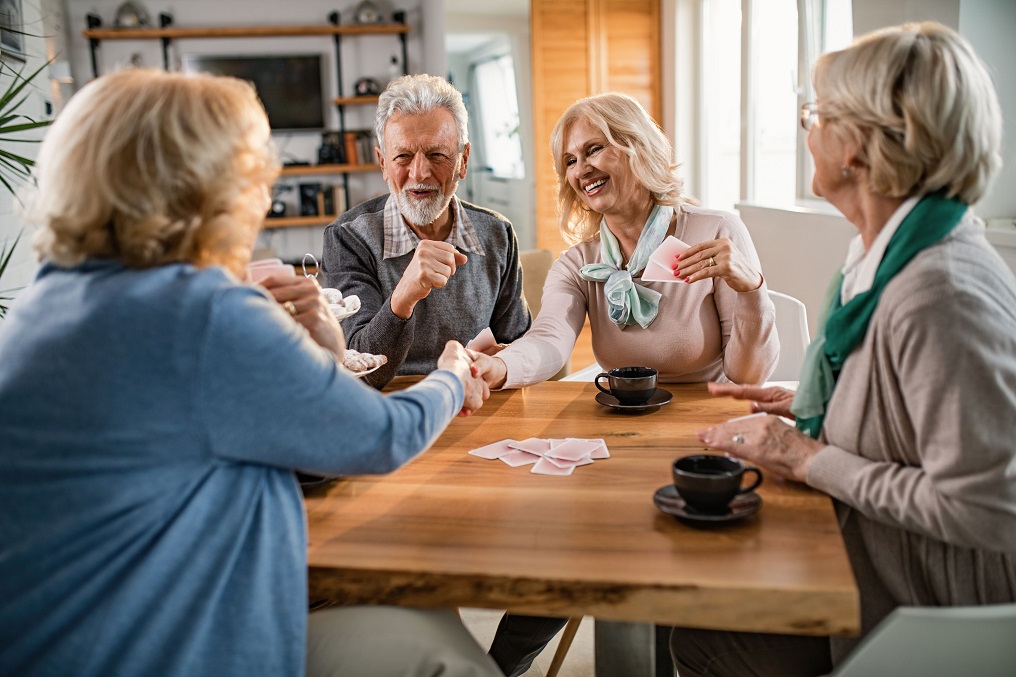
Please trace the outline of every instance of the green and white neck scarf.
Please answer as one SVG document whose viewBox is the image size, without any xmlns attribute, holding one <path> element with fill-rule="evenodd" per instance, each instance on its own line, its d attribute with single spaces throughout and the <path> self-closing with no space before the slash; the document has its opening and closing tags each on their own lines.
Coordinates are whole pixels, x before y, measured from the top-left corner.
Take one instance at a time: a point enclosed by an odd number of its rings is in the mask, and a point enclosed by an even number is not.
<svg viewBox="0 0 1016 677">
<path fill-rule="evenodd" d="M 905 218 L 889 242 L 870 289 L 859 294 L 845 304 L 841 304 L 842 271 L 838 271 L 831 282 L 820 315 L 819 334 L 809 346 L 803 363 L 800 384 L 791 407 L 798 428 L 815 439 L 822 429 L 827 408 L 844 362 L 863 339 L 882 292 L 891 279 L 899 272 L 921 251 L 933 245 L 950 233 L 966 214 L 968 207 L 957 200 L 934 194 L 925 196 Z"/>
<path fill-rule="evenodd" d="M 630 261 L 622 268 L 623 259 L 618 241 L 608 228 L 604 219 L 600 225 L 600 239 L 601 263 L 586 264 L 580 270 L 580 275 L 586 280 L 604 283 L 604 292 L 608 305 L 610 319 L 621 328 L 635 323 L 646 329 L 656 318 L 661 294 L 635 283 L 631 277 L 644 269 L 652 253 L 658 248 L 665 238 L 674 213 L 673 206 L 656 205 L 651 211 L 640 236 Z"/>
</svg>

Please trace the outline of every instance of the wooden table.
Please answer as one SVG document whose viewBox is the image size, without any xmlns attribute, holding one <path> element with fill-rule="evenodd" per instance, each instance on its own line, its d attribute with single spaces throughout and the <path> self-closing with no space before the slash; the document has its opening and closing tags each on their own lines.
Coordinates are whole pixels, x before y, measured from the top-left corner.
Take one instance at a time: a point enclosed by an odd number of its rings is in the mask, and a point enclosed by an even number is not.
<svg viewBox="0 0 1016 677">
<path fill-rule="evenodd" d="M 694 528 L 658 511 L 651 500 L 655 489 L 670 482 L 670 462 L 679 456 L 704 451 L 694 432 L 713 423 L 746 413 L 746 403 L 708 396 L 704 386 L 668 386 L 675 399 L 654 411 L 631 416 L 597 405 L 592 383 L 549 382 L 525 389 L 494 393 L 479 413 L 455 420 L 430 450 L 391 476 L 344 479 L 308 494 L 310 597 L 342 604 L 374 603 L 435 607 L 483 607 L 556 616 L 591 615 L 601 619 L 736 630 L 823 635 L 855 634 L 859 627 L 858 593 L 829 498 L 808 488 L 767 477 L 759 491 L 765 503 L 757 516 L 718 528 Z M 577 469 L 571 477 L 549 477 L 468 455 L 467 451 L 500 439 L 534 437 L 605 438 L 612 457 Z"/>
</svg>

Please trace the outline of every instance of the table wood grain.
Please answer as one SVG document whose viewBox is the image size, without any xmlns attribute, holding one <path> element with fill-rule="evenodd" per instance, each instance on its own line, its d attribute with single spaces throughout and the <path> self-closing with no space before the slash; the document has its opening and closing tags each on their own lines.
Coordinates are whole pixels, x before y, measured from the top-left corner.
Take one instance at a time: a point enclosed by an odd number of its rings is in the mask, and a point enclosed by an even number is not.
<svg viewBox="0 0 1016 677">
<path fill-rule="evenodd" d="M 856 634 L 860 622 L 857 591 L 829 497 L 803 486 L 768 477 L 758 491 L 765 502 L 759 514 L 738 523 L 706 528 L 690 526 L 658 511 L 651 498 L 656 489 L 670 482 L 670 461 L 682 455 L 706 451 L 694 432 L 713 423 L 747 413 L 745 403 L 709 396 L 703 385 L 669 386 L 674 401 L 645 414 L 623 414 L 597 404 L 592 383 L 547 382 L 530 388 L 494 393 L 481 411 L 468 418 L 456 418 L 432 448 L 393 475 L 344 479 L 307 493 L 310 597 L 340 604 L 392 604 L 431 607 L 472 606 L 557 616 L 590 615 L 603 619 L 734 630 L 826 635 Z M 504 438 L 571 437 L 606 439 L 612 457 L 576 469 L 571 477 L 551 477 L 468 455 L 467 451 Z"/>
</svg>

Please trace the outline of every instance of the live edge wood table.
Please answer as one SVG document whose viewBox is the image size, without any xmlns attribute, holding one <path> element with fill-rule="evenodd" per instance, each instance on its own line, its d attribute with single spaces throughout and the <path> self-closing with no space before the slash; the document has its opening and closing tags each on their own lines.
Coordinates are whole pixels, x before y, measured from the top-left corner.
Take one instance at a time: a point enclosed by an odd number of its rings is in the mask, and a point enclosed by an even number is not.
<svg viewBox="0 0 1016 677">
<path fill-rule="evenodd" d="M 431 449 L 391 476 L 346 478 L 307 493 L 310 598 L 342 604 L 389 604 L 425 607 L 481 607 L 560 617 L 587 615 L 606 620 L 746 631 L 818 635 L 856 634 L 859 626 L 858 595 L 830 498 L 806 487 L 767 476 L 758 491 L 764 502 L 759 513 L 742 521 L 711 528 L 692 527 L 656 510 L 653 492 L 670 481 L 670 461 L 682 455 L 705 451 L 694 432 L 712 424 L 747 413 L 746 403 L 710 397 L 702 385 L 662 385 L 675 395 L 670 403 L 641 414 L 620 413 L 597 404 L 593 383 L 548 382 L 516 391 L 495 392 L 476 415 L 456 418 Z M 505 438 L 605 438 L 612 457 L 578 468 L 568 477 L 545 476 L 469 455 L 467 451 Z"/>
</svg>

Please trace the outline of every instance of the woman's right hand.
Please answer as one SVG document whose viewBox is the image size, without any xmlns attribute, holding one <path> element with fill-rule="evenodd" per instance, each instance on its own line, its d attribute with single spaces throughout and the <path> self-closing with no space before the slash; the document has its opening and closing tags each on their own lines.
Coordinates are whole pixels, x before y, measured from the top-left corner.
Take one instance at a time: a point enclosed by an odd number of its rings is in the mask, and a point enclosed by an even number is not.
<svg viewBox="0 0 1016 677">
<path fill-rule="evenodd" d="M 451 340 L 446 343 L 445 349 L 437 361 L 437 368 L 450 371 L 458 377 L 463 386 L 465 397 L 463 407 L 459 415 L 467 416 L 479 409 L 489 396 L 490 392 L 486 382 L 480 376 L 479 370 L 474 364 L 474 358 L 480 354 L 467 350 L 457 341 Z"/>
<path fill-rule="evenodd" d="M 756 413 L 762 412 L 793 419 L 795 418 L 790 409 L 795 393 L 790 390 L 780 387 L 745 386 L 728 383 L 718 383 L 712 382 L 707 385 L 709 393 L 715 396 L 727 396 L 742 400 L 751 400 L 751 410 Z"/>
</svg>

